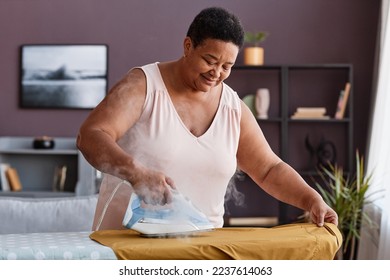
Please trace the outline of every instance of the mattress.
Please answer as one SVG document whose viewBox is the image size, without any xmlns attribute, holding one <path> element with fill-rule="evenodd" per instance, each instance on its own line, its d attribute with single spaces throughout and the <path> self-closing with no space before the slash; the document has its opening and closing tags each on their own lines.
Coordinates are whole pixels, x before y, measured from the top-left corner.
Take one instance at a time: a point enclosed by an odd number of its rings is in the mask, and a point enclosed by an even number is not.
<svg viewBox="0 0 390 280">
<path fill-rule="evenodd" d="M 51 233 L 37 233 L 15 234 L 6 234 L 0 235 L 0 260 L 99 260 L 97 259 L 110 260 L 117 259 L 112 249 L 102 245 L 90 239 L 91 232 L 55 232 Z"/>
</svg>

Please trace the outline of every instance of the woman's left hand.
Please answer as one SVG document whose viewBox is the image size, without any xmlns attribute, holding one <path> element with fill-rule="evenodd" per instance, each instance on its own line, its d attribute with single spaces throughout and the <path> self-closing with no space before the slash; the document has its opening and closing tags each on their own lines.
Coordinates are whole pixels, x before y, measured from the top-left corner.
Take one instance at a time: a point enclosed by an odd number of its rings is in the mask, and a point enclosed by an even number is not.
<svg viewBox="0 0 390 280">
<path fill-rule="evenodd" d="M 323 226 L 325 222 L 334 223 L 337 227 L 338 223 L 338 216 L 336 212 L 331 208 L 322 200 L 317 200 L 311 207 L 309 211 L 311 221 L 319 226 Z"/>
</svg>

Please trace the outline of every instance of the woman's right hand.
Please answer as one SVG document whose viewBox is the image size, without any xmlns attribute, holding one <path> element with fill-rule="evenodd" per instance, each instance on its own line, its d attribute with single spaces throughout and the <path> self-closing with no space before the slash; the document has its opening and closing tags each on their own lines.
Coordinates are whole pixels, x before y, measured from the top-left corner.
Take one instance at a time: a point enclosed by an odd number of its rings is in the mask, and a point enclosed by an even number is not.
<svg viewBox="0 0 390 280">
<path fill-rule="evenodd" d="M 131 183 L 133 187 L 134 191 L 146 204 L 159 205 L 163 205 L 168 204 L 172 202 L 172 196 L 171 189 L 175 189 L 174 183 L 172 179 L 161 172 L 141 167 L 136 173 L 136 175 L 132 178 Z"/>
</svg>

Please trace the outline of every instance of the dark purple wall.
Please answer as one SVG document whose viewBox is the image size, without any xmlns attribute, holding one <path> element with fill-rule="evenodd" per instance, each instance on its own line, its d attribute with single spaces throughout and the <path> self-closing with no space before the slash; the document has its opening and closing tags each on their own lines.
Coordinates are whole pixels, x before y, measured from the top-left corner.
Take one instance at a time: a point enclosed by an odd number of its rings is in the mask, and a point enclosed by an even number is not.
<svg viewBox="0 0 390 280">
<path fill-rule="evenodd" d="M 109 45 L 109 86 L 111 86 L 131 67 L 155 61 L 174 60 L 182 54 L 182 42 L 189 24 L 195 14 L 205 7 L 219 5 L 228 8 L 239 16 L 247 30 L 267 30 L 271 35 L 264 44 L 266 64 L 313 63 L 352 63 L 355 71 L 355 141 L 360 150 L 365 150 L 369 105 L 372 82 L 372 75 L 380 0 L 342 0 L 338 1 L 320 0 L 280 0 L 276 1 L 262 0 L 206 0 L 146 0 L 140 1 L 126 0 L 0 0 L 0 136 L 34 136 L 38 135 L 65 136 L 75 137 L 79 127 L 90 110 L 56 110 L 22 109 L 18 108 L 19 85 L 19 45 L 30 43 L 103 43 Z M 241 55 L 237 63 L 242 61 Z"/>
</svg>

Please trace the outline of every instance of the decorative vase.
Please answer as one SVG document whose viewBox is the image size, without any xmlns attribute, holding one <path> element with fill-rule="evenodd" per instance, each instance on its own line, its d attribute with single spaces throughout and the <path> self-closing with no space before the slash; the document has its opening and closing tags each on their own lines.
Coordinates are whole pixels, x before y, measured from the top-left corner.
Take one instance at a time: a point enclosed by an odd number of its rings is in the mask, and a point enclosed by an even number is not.
<svg viewBox="0 0 390 280">
<path fill-rule="evenodd" d="M 262 119 L 267 119 L 268 117 L 268 112 L 270 104 L 270 93 L 268 89 L 266 88 L 259 88 L 256 93 L 255 104 L 256 111 L 257 115 L 257 118 Z"/>
<path fill-rule="evenodd" d="M 260 47 L 246 47 L 244 50 L 244 64 L 247 65 L 263 65 L 264 63 L 264 49 Z"/>
</svg>

